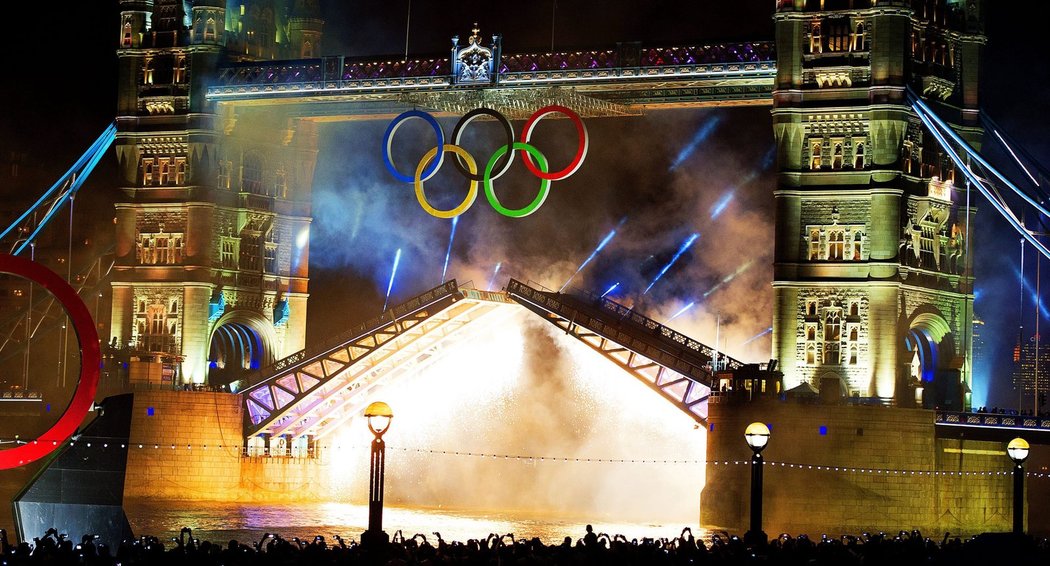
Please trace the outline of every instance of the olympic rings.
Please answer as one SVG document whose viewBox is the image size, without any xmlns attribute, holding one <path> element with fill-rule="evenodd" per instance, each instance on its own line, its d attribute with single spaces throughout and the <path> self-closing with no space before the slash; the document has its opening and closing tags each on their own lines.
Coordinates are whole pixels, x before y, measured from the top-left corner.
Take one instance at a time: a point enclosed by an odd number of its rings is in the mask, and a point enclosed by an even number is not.
<svg viewBox="0 0 1050 566">
<path fill-rule="evenodd" d="M 439 218 L 453 218 L 468 210 L 476 199 L 478 182 L 483 183 L 487 199 L 494 210 L 505 216 L 519 218 L 532 214 L 543 204 L 549 194 L 550 182 L 567 178 L 579 169 L 586 157 L 589 146 L 589 135 L 583 122 L 577 113 L 565 106 L 549 105 L 538 110 L 528 118 L 519 141 L 515 141 L 512 125 L 504 115 L 493 109 L 479 108 L 471 111 L 462 117 L 453 129 L 451 144 L 445 144 L 444 134 L 436 119 L 429 113 L 418 110 L 409 110 L 395 117 L 387 127 L 383 142 L 383 162 L 394 177 L 404 182 L 413 183 L 417 200 L 425 212 Z M 568 166 L 554 173 L 549 172 L 549 162 L 539 149 L 529 143 L 536 124 L 551 113 L 561 113 L 574 123 L 578 138 L 577 150 Z M 410 118 L 423 119 L 434 129 L 437 144 L 424 155 L 417 165 L 414 176 L 402 174 L 395 167 L 391 151 L 394 133 Z M 491 182 L 506 173 L 513 162 L 513 151 L 521 151 L 523 161 L 530 172 L 541 180 L 539 192 L 532 202 L 520 209 L 510 209 L 503 206 L 495 195 Z M 449 210 L 436 209 L 428 202 L 422 184 L 434 176 L 443 163 L 445 153 L 454 153 L 453 165 L 470 182 L 467 195 L 460 204 Z M 484 114 L 501 122 L 508 142 L 495 150 L 482 173 L 478 173 L 477 162 L 470 153 L 459 145 L 463 131 L 471 122 Z"/>
<path fill-rule="evenodd" d="M 383 156 L 385 165 L 395 178 L 404 182 L 410 183 L 414 182 L 413 177 L 402 174 L 396 169 L 391 152 L 393 137 L 397 130 L 408 120 L 412 118 L 419 118 L 429 123 L 436 135 L 436 147 L 444 147 L 444 135 L 440 125 L 431 114 L 416 110 L 409 110 L 396 117 L 388 126 L 384 135 L 385 143 L 385 149 Z M 425 171 L 422 177 L 424 181 L 430 179 L 443 164 L 443 152 L 431 167 Z"/>
<path fill-rule="evenodd" d="M 56 423 L 36 439 L 11 449 L 0 451 L 0 469 L 10 469 L 30 463 L 48 455 L 75 432 L 92 406 L 99 381 L 99 369 L 101 361 L 99 340 L 95 324 L 86 306 L 73 288 L 60 277 L 39 263 L 14 256 L 0 254 L 0 273 L 21 276 L 45 287 L 63 306 L 70 319 L 80 346 L 81 354 L 81 368 L 77 387 L 69 404 Z"/>
<path fill-rule="evenodd" d="M 442 147 L 442 152 L 452 152 L 458 157 L 466 161 L 466 167 L 471 179 L 466 197 L 462 203 L 452 209 L 444 211 L 435 208 L 428 202 L 424 193 L 422 176 L 424 169 L 434 158 L 438 151 L 436 147 L 428 151 L 422 158 L 417 167 L 414 180 L 415 192 L 417 199 L 423 210 L 436 217 L 446 219 L 460 215 L 472 206 L 477 197 L 478 181 L 472 179 L 477 173 L 477 165 L 472 155 L 460 146 L 445 143 Z M 487 185 L 491 184 L 491 181 L 486 181 Z"/>
<path fill-rule="evenodd" d="M 578 170 L 586 156 L 589 148 L 589 136 L 585 126 L 578 114 L 566 107 L 558 105 L 549 105 L 538 110 L 529 118 L 522 131 L 521 141 L 528 144 L 536 124 L 544 117 L 553 113 L 560 113 L 571 119 L 575 125 L 579 141 L 576 153 L 571 163 L 559 172 L 549 174 L 538 170 L 528 152 L 522 152 L 522 158 L 526 166 L 532 174 L 542 179 L 553 180 L 563 180 Z"/>
<path fill-rule="evenodd" d="M 508 217 L 519 218 L 530 215 L 542 205 L 549 194 L 550 180 L 546 179 L 541 179 L 539 192 L 536 197 L 531 203 L 520 209 L 508 209 L 503 206 L 495 195 L 490 174 L 497 161 L 508 152 L 507 145 L 497 149 L 487 164 L 484 177 L 484 188 L 486 196 L 491 206 L 498 212 Z M 512 144 L 514 150 L 521 150 L 537 159 L 544 174 L 548 171 L 548 164 L 546 159 L 538 149 L 526 143 L 516 142 Z"/>
<path fill-rule="evenodd" d="M 453 145 L 459 146 L 462 132 L 471 121 L 482 115 L 487 115 L 496 119 L 503 125 L 507 140 L 506 146 L 512 146 L 515 140 L 512 126 L 508 119 L 497 111 L 486 108 L 478 108 L 463 116 L 453 129 L 452 140 Z M 464 167 L 458 153 L 454 164 L 461 174 L 473 181 L 483 181 L 484 176 L 469 172 Z M 504 164 L 497 174 L 490 178 L 494 179 L 498 178 L 507 172 L 512 164 L 513 159 L 511 155 L 506 155 Z"/>
</svg>

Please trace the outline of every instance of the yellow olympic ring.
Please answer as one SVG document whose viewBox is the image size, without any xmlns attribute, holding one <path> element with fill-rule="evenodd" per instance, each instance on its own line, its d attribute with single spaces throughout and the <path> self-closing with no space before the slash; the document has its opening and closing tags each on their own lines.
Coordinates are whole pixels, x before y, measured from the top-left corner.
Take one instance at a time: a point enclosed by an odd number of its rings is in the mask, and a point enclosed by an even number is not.
<svg viewBox="0 0 1050 566">
<path fill-rule="evenodd" d="M 444 219 L 456 217 L 470 208 L 476 199 L 478 191 L 478 181 L 474 180 L 470 181 L 467 195 L 463 202 L 451 210 L 443 210 L 437 209 L 430 205 L 424 192 L 422 176 L 424 170 L 437 155 L 438 148 L 434 147 L 425 154 L 417 166 L 414 177 L 415 194 L 420 205 L 425 211 L 433 216 Z M 442 147 L 442 152 L 451 152 L 463 159 L 471 175 L 476 175 L 478 170 L 476 162 L 470 153 L 460 146 L 445 143 Z"/>
</svg>

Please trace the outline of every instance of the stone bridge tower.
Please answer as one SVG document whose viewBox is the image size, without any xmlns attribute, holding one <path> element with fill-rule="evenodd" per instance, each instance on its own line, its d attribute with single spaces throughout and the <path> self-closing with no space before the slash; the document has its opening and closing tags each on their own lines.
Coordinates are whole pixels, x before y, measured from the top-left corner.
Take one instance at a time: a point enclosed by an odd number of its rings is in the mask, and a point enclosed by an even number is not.
<svg viewBox="0 0 1050 566">
<path fill-rule="evenodd" d="M 206 84 L 215 78 L 218 65 L 223 62 L 312 56 L 320 44 L 322 23 L 316 0 L 119 0 L 121 12 L 118 41 L 119 79 L 116 153 L 125 200 L 116 205 L 116 271 L 113 284 L 112 348 L 128 356 L 131 383 L 176 384 L 223 383 L 304 347 L 307 297 L 310 190 L 316 156 L 316 137 L 312 128 L 277 119 L 248 142 L 231 135 L 233 118 L 221 118 L 205 99 Z"/>
<path fill-rule="evenodd" d="M 968 402 L 973 303 L 969 229 L 973 225 L 963 178 L 909 108 L 906 86 L 921 94 L 972 143 L 980 142 L 977 96 L 983 33 L 981 0 L 777 0 L 775 17 L 778 66 L 772 115 L 780 167 L 775 196 L 777 210 L 774 291 L 773 356 L 780 361 L 787 389 L 807 381 L 818 388 L 837 388 L 844 395 L 876 398 L 907 407 L 919 400 L 946 407 Z"/>
</svg>

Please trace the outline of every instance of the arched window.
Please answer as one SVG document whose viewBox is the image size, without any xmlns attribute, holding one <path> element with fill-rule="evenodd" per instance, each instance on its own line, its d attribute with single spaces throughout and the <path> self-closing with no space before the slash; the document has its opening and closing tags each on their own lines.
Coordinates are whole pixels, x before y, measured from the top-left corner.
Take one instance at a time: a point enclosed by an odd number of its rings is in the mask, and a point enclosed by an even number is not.
<svg viewBox="0 0 1050 566">
<path fill-rule="evenodd" d="M 806 365 L 816 365 L 816 349 L 814 345 L 809 345 L 806 350 Z"/>
<path fill-rule="evenodd" d="M 854 167 L 856 169 L 864 169 L 864 152 L 865 148 L 863 143 L 858 143 L 855 148 Z"/>
<path fill-rule="evenodd" d="M 809 258 L 812 262 L 820 259 L 820 230 L 815 228 L 810 230 L 810 235 Z"/>
<path fill-rule="evenodd" d="M 280 168 L 275 171 L 274 179 L 275 178 L 274 186 L 275 190 L 275 196 L 282 198 L 287 198 L 287 174 L 283 168 Z"/>
<path fill-rule="evenodd" d="M 811 29 L 810 36 L 810 41 L 809 52 L 815 54 L 822 53 L 823 49 L 821 24 L 814 24 Z"/>
<path fill-rule="evenodd" d="M 186 168 L 186 162 L 185 158 L 175 158 L 175 184 L 180 185 L 185 184 Z"/>
<path fill-rule="evenodd" d="M 302 42 L 301 56 L 304 58 L 310 58 L 314 57 L 313 44 L 310 40 L 307 39 Z"/>
<path fill-rule="evenodd" d="M 841 318 L 839 312 L 835 310 L 830 310 L 825 318 L 824 329 L 824 363 L 828 365 L 836 365 L 840 363 L 839 353 L 841 338 Z"/>
<path fill-rule="evenodd" d="M 203 34 L 203 40 L 206 42 L 215 41 L 217 36 L 216 29 L 216 23 L 213 17 L 209 17 L 205 23 Z"/>
<path fill-rule="evenodd" d="M 153 58 L 148 57 L 144 59 L 143 68 L 143 85 L 153 85 L 154 69 Z"/>
<path fill-rule="evenodd" d="M 241 191 L 258 194 L 263 194 L 262 173 L 262 160 L 259 154 L 255 152 L 246 152 L 243 157 L 241 177 Z"/>
<path fill-rule="evenodd" d="M 834 147 L 832 169 L 841 169 L 843 164 L 843 149 L 841 143 L 836 143 Z"/>
<path fill-rule="evenodd" d="M 850 365 L 856 365 L 858 362 L 858 349 L 855 345 L 850 347 L 850 351 L 849 362 Z"/>
<path fill-rule="evenodd" d="M 807 341 L 815 341 L 816 339 L 816 331 L 815 327 L 810 327 L 808 328 L 807 329 L 807 333 L 806 337 Z"/>
<path fill-rule="evenodd" d="M 828 259 L 834 261 L 839 261 L 843 260 L 844 246 L 844 241 L 845 235 L 843 231 L 839 230 L 834 230 L 829 233 L 829 248 Z"/>
<path fill-rule="evenodd" d="M 854 326 L 850 331 L 849 340 L 852 342 L 857 342 L 858 340 L 858 329 Z"/>
<path fill-rule="evenodd" d="M 178 312 L 178 308 L 177 301 L 173 300 L 172 299 L 169 311 L 171 314 L 175 314 Z"/>
<path fill-rule="evenodd" d="M 864 22 L 859 22 L 856 26 L 851 49 L 857 51 L 867 51 Z"/>
<path fill-rule="evenodd" d="M 860 261 L 862 258 L 862 234 L 858 232 L 854 234 L 852 245 L 852 259 L 855 261 Z"/>
<path fill-rule="evenodd" d="M 172 81 L 173 84 L 177 84 L 185 82 L 186 78 L 187 61 L 185 55 L 177 55 L 173 66 Z"/>
<path fill-rule="evenodd" d="M 121 46 L 127 48 L 132 47 L 133 43 L 133 33 L 131 23 L 130 21 L 126 21 L 123 27 L 121 43 Z"/>
<path fill-rule="evenodd" d="M 810 168 L 814 170 L 820 169 L 822 162 L 822 145 L 818 140 L 812 143 L 811 151 L 810 164 Z"/>
<path fill-rule="evenodd" d="M 850 315 L 851 317 L 855 317 L 859 316 L 859 304 L 857 303 L 852 303 L 850 306 Z"/>
</svg>

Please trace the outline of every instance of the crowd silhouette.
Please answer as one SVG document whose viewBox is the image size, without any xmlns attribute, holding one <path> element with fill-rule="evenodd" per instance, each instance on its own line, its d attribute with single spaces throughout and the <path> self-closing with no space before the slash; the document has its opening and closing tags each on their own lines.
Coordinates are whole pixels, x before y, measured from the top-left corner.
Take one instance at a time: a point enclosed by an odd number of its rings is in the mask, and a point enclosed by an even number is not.
<svg viewBox="0 0 1050 566">
<path fill-rule="evenodd" d="M 689 527 L 673 538 L 630 540 L 623 536 L 595 533 L 589 524 L 583 537 L 575 541 L 567 536 L 560 544 L 545 544 L 536 538 L 516 539 L 513 534 L 494 534 L 464 542 L 447 542 L 436 532 L 429 538 L 421 533 L 408 538 L 396 531 L 389 544 L 363 545 L 335 536 L 330 540 L 318 535 L 310 541 L 267 533 L 260 541 L 247 544 L 234 540 L 221 544 L 195 539 L 189 527 L 166 543 L 150 535 L 123 542 L 115 549 L 97 541 L 97 536 L 85 535 L 77 542 L 52 529 L 31 542 L 9 543 L 6 532 L 0 531 L 2 565 L 165 566 L 343 565 L 372 564 L 394 566 L 459 564 L 475 566 L 496 565 L 724 565 L 747 564 L 788 565 L 857 565 L 886 564 L 896 566 L 922 565 L 1008 564 L 1015 566 L 1050 564 L 1050 541 L 1025 536 L 1005 534 L 986 534 L 963 539 L 946 534 L 938 541 L 924 536 L 918 531 L 882 532 L 814 538 L 784 534 L 767 541 L 748 542 L 727 533 L 712 534 L 705 540 L 695 538 Z"/>
</svg>

